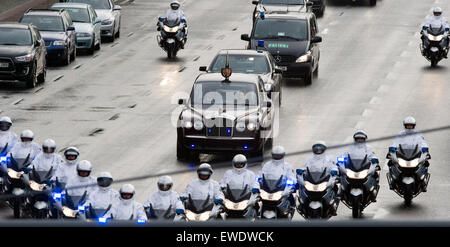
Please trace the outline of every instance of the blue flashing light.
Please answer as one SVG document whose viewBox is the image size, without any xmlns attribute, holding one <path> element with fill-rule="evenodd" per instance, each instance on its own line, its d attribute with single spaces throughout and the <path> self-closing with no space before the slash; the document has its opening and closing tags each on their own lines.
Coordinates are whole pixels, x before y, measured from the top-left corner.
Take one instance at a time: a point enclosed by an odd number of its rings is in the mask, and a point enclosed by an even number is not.
<svg viewBox="0 0 450 247">
<path fill-rule="evenodd" d="M 160 22 L 164 21 L 164 18 L 163 17 L 159 17 L 158 19 Z"/>
<path fill-rule="evenodd" d="M 139 224 L 145 224 L 146 222 L 146 220 L 144 219 L 138 219 L 137 222 Z"/>
<path fill-rule="evenodd" d="M 449 31 L 450 29 L 450 28 L 446 27 L 445 30 L 445 31 Z"/>
<path fill-rule="evenodd" d="M 371 161 L 371 163 L 379 163 L 379 162 L 378 158 L 372 158 Z"/>
<path fill-rule="evenodd" d="M 105 217 L 100 217 L 99 219 L 98 217 L 98 222 L 101 223 L 106 223 L 107 222 L 107 218 Z"/>
<path fill-rule="evenodd" d="M 389 151 L 391 152 L 395 152 L 396 151 L 396 147 L 389 147 Z"/>
<path fill-rule="evenodd" d="M 347 157 L 342 156 L 338 156 L 337 159 L 337 165 L 342 164 L 346 164 L 347 162 Z"/>
<path fill-rule="evenodd" d="M 83 212 L 85 211 L 85 206 L 81 205 L 78 206 L 78 211 Z"/>
<path fill-rule="evenodd" d="M 264 47 L 264 40 L 258 40 L 258 47 Z"/>
<path fill-rule="evenodd" d="M 208 133 L 212 133 L 212 129 L 208 129 Z"/>
<path fill-rule="evenodd" d="M 264 12 L 260 12 L 260 18 L 264 20 L 265 16 L 265 13 Z"/>
<path fill-rule="evenodd" d="M 333 176 L 335 176 L 339 173 L 335 170 L 331 170 L 331 175 Z"/>
<path fill-rule="evenodd" d="M 428 152 L 429 150 L 429 148 L 427 147 L 423 147 L 422 150 L 422 152 Z"/>
<path fill-rule="evenodd" d="M 6 162 L 7 160 L 7 156 L 1 156 L 0 158 L 0 162 Z"/>
<path fill-rule="evenodd" d="M 60 193 L 53 193 L 53 199 L 56 200 L 61 200 L 62 196 L 62 194 Z"/>
<path fill-rule="evenodd" d="M 245 149 L 243 150 L 248 150 L 248 146 L 246 145 L 245 144 L 243 148 Z"/>
<path fill-rule="evenodd" d="M 293 186 L 294 185 L 294 181 L 289 179 L 287 179 L 286 182 L 286 186 Z"/>
<path fill-rule="evenodd" d="M 190 145 L 193 150 L 195 148 L 195 144 L 192 144 Z"/>
<path fill-rule="evenodd" d="M 298 175 L 302 175 L 304 171 L 303 169 L 297 169 L 296 172 Z"/>
<path fill-rule="evenodd" d="M 195 164 L 191 163 L 190 162 L 189 167 L 190 169 L 194 169 L 195 168 Z"/>
<path fill-rule="evenodd" d="M 230 134 L 231 134 L 231 129 L 227 129 L 227 133 Z"/>
<path fill-rule="evenodd" d="M 252 193 L 259 193 L 259 189 L 255 188 L 253 188 L 252 191 Z"/>
</svg>

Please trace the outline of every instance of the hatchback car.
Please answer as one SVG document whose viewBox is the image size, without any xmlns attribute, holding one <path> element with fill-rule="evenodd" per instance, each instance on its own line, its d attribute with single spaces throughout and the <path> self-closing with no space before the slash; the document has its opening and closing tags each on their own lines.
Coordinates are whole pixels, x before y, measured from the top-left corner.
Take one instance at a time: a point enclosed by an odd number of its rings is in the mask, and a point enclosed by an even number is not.
<svg viewBox="0 0 450 247">
<path fill-rule="evenodd" d="M 87 50 L 89 54 L 93 54 L 95 49 L 100 49 L 101 39 L 101 22 L 92 6 L 88 4 L 72 3 L 56 3 L 50 8 L 55 9 L 65 9 L 69 14 L 71 18 L 76 30 L 77 42 L 77 49 L 83 49 Z"/>
<path fill-rule="evenodd" d="M 63 65 L 67 65 L 76 58 L 76 37 L 75 28 L 68 12 L 62 9 L 60 10 L 53 10 L 29 9 L 20 20 L 20 23 L 30 23 L 36 26 L 39 30 L 44 40 L 47 51 L 47 60 L 55 60 L 62 61 Z"/>
<path fill-rule="evenodd" d="M 110 41 L 114 41 L 114 39 L 120 37 L 121 15 L 121 7 L 115 4 L 113 0 L 67 0 L 67 2 L 74 3 L 83 3 L 90 4 L 95 10 L 97 14 L 101 21 L 101 36 L 110 39 Z"/>
<path fill-rule="evenodd" d="M 44 82 L 46 75 L 46 51 L 44 41 L 39 33 L 38 29 L 34 26 L 29 24 L 9 23 L 0 23 L 0 80 L 15 81 L 25 81 L 28 88 L 32 88 L 36 86 L 37 82 Z"/>
<path fill-rule="evenodd" d="M 262 49 L 258 47 L 263 43 L 264 49 L 270 52 L 275 59 L 276 65 L 284 70 L 283 75 L 284 78 L 300 78 L 304 80 L 306 85 L 312 84 L 312 75 L 318 76 L 320 52 L 318 43 L 322 42 L 322 38 L 318 35 L 318 29 L 314 13 L 305 13 L 292 15 L 288 14 L 275 14 L 265 15 L 263 11 L 260 18 L 255 21 L 250 37 L 247 33 L 240 36 L 242 40 L 249 41 L 248 46 L 249 49 Z"/>
</svg>

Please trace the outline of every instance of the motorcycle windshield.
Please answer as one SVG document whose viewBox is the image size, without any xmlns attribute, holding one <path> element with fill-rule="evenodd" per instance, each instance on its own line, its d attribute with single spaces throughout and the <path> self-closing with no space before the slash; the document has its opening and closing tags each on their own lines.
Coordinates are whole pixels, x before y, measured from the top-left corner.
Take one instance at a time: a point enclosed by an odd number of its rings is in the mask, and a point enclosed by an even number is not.
<svg viewBox="0 0 450 247">
<path fill-rule="evenodd" d="M 366 169 L 369 169 L 370 165 L 370 163 L 367 157 L 367 155 L 363 158 L 355 156 L 353 159 L 351 155 L 348 156 L 348 161 L 347 168 L 353 170 L 351 171 L 359 172 Z"/>
<path fill-rule="evenodd" d="M 0 156 L 5 156 L 7 155 L 8 143 L 4 144 L 1 144 L 0 147 Z"/>
<path fill-rule="evenodd" d="M 78 206 L 79 205 L 84 204 L 86 199 L 86 192 L 81 196 L 72 196 L 66 193 L 68 192 L 66 191 L 65 199 L 64 201 L 64 205 L 72 209 L 76 210 Z"/>
<path fill-rule="evenodd" d="M 250 190 L 248 188 L 250 187 L 247 185 L 242 189 L 231 189 L 229 185 L 227 185 L 227 188 L 224 194 L 225 194 L 225 198 L 233 202 L 238 202 L 242 201 L 247 200 L 250 198 L 251 194 Z"/>
<path fill-rule="evenodd" d="M 23 168 L 28 166 L 31 162 L 31 160 L 28 155 L 26 158 L 19 158 L 15 159 L 15 158 L 11 156 L 10 161 L 10 168 L 11 168 L 16 171 L 20 171 L 24 169 Z"/>
<path fill-rule="evenodd" d="M 436 36 L 444 34 L 445 31 L 443 26 L 439 27 L 433 27 L 435 28 L 431 27 L 429 28 L 428 33 L 433 35 Z"/>
<path fill-rule="evenodd" d="M 152 213 L 156 219 L 171 219 L 175 217 L 175 214 L 172 209 L 172 204 L 167 210 L 161 209 L 153 209 L 152 207 Z"/>
<path fill-rule="evenodd" d="M 304 176 L 304 180 L 309 182 L 313 184 L 319 184 L 329 180 L 330 176 L 329 172 L 327 172 L 327 169 L 323 169 L 323 171 L 312 171 L 311 173 L 307 167 L 307 171 Z"/>
<path fill-rule="evenodd" d="M 171 19 L 167 18 L 164 23 L 164 25 L 165 25 L 171 28 L 179 25 L 180 24 L 180 20 L 179 18 L 175 19 Z"/>
<path fill-rule="evenodd" d="M 284 190 L 285 185 L 283 182 L 283 176 L 279 176 L 281 177 L 277 180 L 270 179 L 266 179 L 264 175 L 263 174 L 261 189 L 269 193 L 273 193 Z"/>
<path fill-rule="evenodd" d="M 398 149 L 397 152 L 397 156 L 405 160 L 409 161 L 417 158 L 420 157 L 421 153 L 421 150 L 419 149 L 417 143 L 416 145 L 406 144 L 400 144 Z"/>
<path fill-rule="evenodd" d="M 31 179 L 38 183 L 43 183 L 45 181 L 49 180 L 51 178 L 52 174 L 53 167 L 48 171 L 33 170 L 33 171 L 30 175 L 30 179 Z"/>
<path fill-rule="evenodd" d="M 186 207 L 186 209 L 187 209 L 197 214 L 207 211 L 211 211 L 214 205 L 212 201 L 209 196 L 205 199 L 207 200 L 193 200 L 190 196 Z"/>
</svg>

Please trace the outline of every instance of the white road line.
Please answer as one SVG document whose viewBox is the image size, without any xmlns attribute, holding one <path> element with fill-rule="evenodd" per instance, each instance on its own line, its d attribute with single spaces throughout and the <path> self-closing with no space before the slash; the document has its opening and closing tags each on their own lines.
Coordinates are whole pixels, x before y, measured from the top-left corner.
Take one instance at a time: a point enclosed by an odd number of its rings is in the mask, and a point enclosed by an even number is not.
<svg viewBox="0 0 450 247">
<path fill-rule="evenodd" d="M 65 76 L 63 75 L 61 75 L 59 76 L 54 79 L 53 78 L 53 82 L 55 82 L 59 80 L 63 77 Z"/>
<path fill-rule="evenodd" d="M 385 84 L 381 85 L 377 90 L 377 92 L 381 93 L 385 93 L 389 91 L 389 86 Z"/>
<path fill-rule="evenodd" d="M 374 105 L 372 104 L 378 104 L 380 102 L 380 98 L 374 96 L 374 98 L 373 96 L 369 103 L 370 104 Z"/>
<path fill-rule="evenodd" d="M 367 117 L 371 114 L 371 110 L 367 109 L 365 109 L 362 114 L 363 117 Z"/>
<path fill-rule="evenodd" d="M 23 101 L 25 99 L 23 98 L 21 99 L 20 99 L 12 103 L 12 105 L 17 105 Z"/>
</svg>

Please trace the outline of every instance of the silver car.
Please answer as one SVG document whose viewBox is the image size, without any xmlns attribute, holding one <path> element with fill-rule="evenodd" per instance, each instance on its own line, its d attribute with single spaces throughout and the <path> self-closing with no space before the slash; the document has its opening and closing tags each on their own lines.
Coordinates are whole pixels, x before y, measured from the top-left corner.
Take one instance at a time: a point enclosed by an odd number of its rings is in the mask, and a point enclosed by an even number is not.
<svg viewBox="0 0 450 247">
<path fill-rule="evenodd" d="M 83 3 L 90 4 L 95 10 L 97 14 L 101 21 L 101 36 L 106 37 L 110 39 L 110 41 L 114 41 L 115 38 L 120 36 L 120 30 L 121 14 L 120 12 L 121 8 L 119 5 L 115 5 L 113 0 L 69 0 L 66 2 L 79 3 Z"/>
<path fill-rule="evenodd" d="M 76 35 L 76 45 L 77 49 L 87 49 L 89 54 L 93 54 L 95 49 L 100 49 L 101 39 L 101 22 L 92 6 L 88 4 L 76 3 L 56 3 L 50 8 L 55 9 L 65 9 L 69 14 L 72 20 L 75 27 Z"/>
</svg>

